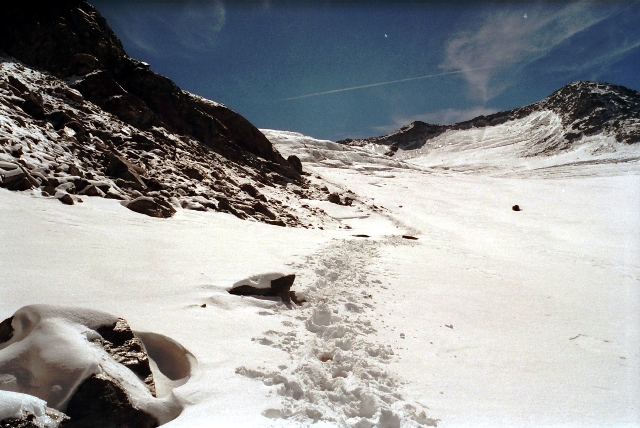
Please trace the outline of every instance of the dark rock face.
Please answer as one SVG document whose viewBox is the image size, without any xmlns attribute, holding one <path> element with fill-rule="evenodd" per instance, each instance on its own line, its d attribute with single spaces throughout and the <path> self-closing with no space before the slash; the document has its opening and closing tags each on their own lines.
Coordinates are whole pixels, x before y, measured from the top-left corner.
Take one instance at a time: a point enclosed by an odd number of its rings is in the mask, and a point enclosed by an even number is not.
<svg viewBox="0 0 640 428">
<path fill-rule="evenodd" d="M 499 112 L 485 116 L 479 116 L 471 120 L 449 125 L 430 124 L 419 121 L 409 124 L 387 135 L 365 139 L 346 139 L 337 142 L 348 145 L 361 146 L 370 143 L 390 145 L 390 150 L 385 154 L 392 157 L 398 149 L 409 150 L 422 147 L 429 140 L 449 130 L 460 130 L 498 125 L 508 121 L 523 118 L 535 112 L 547 110 L 555 113 L 561 118 L 564 129 L 565 146 L 551 148 L 552 151 L 566 149 L 571 142 L 581 137 L 602 133 L 614 136 L 618 142 L 631 144 L 640 142 L 640 93 L 621 86 L 598 82 L 580 81 L 566 85 L 541 101 L 509 111 Z"/>
<path fill-rule="evenodd" d="M 298 174 L 302 174 L 303 172 L 302 164 L 300 159 L 295 155 L 290 155 L 287 159 L 287 160 Z"/>
<path fill-rule="evenodd" d="M 134 407 L 121 386 L 115 379 L 103 374 L 96 374 L 86 379 L 78 388 L 68 403 L 66 414 L 70 419 L 64 423 L 63 428 L 153 428 L 159 426 L 159 422 L 151 415 Z"/>
<path fill-rule="evenodd" d="M 341 204 L 341 200 L 339 194 L 335 193 L 332 193 L 328 195 L 327 200 L 332 203 L 339 205 Z"/>
<path fill-rule="evenodd" d="M 139 377 L 147 386 L 151 393 L 155 396 L 155 385 L 149 362 L 149 359 L 143 344 L 139 338 L 134 335 L 127 322 L 123 318 L 119 318 L 115 324 L 101 327 L 96 330 L 103 338 L 96 341 L 119 363 L 127 367 Z"/>
</svg>

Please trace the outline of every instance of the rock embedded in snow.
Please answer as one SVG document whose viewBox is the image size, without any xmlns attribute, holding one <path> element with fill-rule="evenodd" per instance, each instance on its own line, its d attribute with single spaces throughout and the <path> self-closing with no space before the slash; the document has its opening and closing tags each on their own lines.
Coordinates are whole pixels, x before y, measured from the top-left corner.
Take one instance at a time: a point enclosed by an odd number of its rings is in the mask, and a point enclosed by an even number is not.
<svg viewBox="0 0 640 428">
<path fill-rule="evenodd" d="M 519 205 L 515 204 L 517 205 L 513 205 L 512 208 L 513 211 L 521 211 L 521 207 L 520 209 Z"/>
<path fill-rule="evenodd" d="M 300 304 L 307 300 L 297 297 L 295 292 L 290 290 L 295 280 L 296 274 L 283 274 L 278 272 L 255 275 L 235 283 L 229 291 L 230 294 L 247 296 L 267 296 L 280 297 L 283 302 L 287 304 L 292 302 Z"/>
<path fill-rule="evenodd" d="M 0 428 L 54 428 L 63 427 L 64 422 L 70 420 L 66 415 L 52 408 L 46 406 L 46 402 L 30 395 L 6 391 L 0 391 Z"/>
<path fill-rule="evenodd" d="M 9 341 L 12 337 L 13 336 L 13 332 L 12 321 L 13 317 L 11 317 L 6 319 L 0 323 L 0 345 L 5 342 Z"/>
<path fill-rule="evenodd" d="M 161 198 L 154 198 L 143 196 L 142 196 L 130 201 L 124 201 L 122 204 L 127 208 L 133 211 L 150 216 L 150 217 L 165 218 L 171 217 L 176 211 L 171 204 Z"/>
<path fill-rule="evenodd" d="M 142 342 L 132 331 L 127 322 L 122 318 L 118 318 L 115 323 L 97 328 L 96 332 L 101 336 L 92 341 L 104 348 L 114 360 L 130 369 L 133 372 L 146 384 L 150 392 L 155 396 L 155 385 L 149 362 L 149 358 Z"/>
</svg>

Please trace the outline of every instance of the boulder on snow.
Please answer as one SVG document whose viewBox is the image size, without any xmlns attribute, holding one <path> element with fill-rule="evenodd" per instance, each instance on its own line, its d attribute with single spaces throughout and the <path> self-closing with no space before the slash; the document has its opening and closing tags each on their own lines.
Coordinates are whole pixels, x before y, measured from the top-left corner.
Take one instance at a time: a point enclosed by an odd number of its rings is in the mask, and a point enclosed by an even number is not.
<svg viewBox="0 0 640 428">
<path fill-rule="evenodd" d="M 40 185 L 39 181 L 34 178 L 29 172 L 22 167 L 16 164 L 12 164 L 7 162 L 3 162 L 4 168 L 0 167 L 0 186 L 13 191 L 19 191 L 28 190 L 35 187 L 39 187 Z"/>
<path fill-rule="evenodd" d="M 151 393 L 155 396 L 155 382 L 151 370 L 148 356 L 141 340 L 135 336 L 128 324 L 123 318 L 118 318 L 115 323 L 99 327 L 95 330 L 102 337 L 94 339 L 93 342 L 99 344 L 114 360 L 128 368 L 133 372 L 144 382 Z"/>
<path fill-rule="evenodd" d="M 520 209 L 519 205 L 515 204 L 517 205 L 513 205 L 512 208 L 513 211 L 521 211 L 521 207 Z"/>
<path fill-rule="evenodd" d="M 167 218 L 172 216 L 176 211 L 171 204 L 160 198 L 154 198 L 141 196 L 133 200 L 122 202 L 125 207 L 133 211 L 153 217 L 162 218 Z"/>
<path fill-rule="evenodd" d="M 74 200 L 71 195 L 67 193 L 59 192 L 57 192 L 55 196 L 61 202 L 66 205 L 74 205 Z"/>
<path fill-rule="evenodd" d="M 281 273 L 271 273 L 255 275 L 246 279 L 236 282 L 229 291 L 230 294 L 239 295 L 262 296 L 269 296 L 280 297 L 285 304 L 290 304 L 292 301 L 300 306 L 305 300 L 297 297 L 295 292 L 290 290 L 296 275 L 292 274 L 285 275 Z"/>
</svg>

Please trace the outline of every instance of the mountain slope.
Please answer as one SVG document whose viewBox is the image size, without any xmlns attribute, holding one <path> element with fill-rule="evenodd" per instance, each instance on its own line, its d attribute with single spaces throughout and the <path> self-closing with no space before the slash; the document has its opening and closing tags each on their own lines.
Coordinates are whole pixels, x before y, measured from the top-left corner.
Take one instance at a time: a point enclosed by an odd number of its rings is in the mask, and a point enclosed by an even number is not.
<svg viewBox="0 0 640 428">
<path fill-rule="evenodd" d="M 370 144 L 388 145 L 392 147 L 389 156 L 398 148 L 406 150 L 420 148 L 431 140 L 448 131 L 488 128 L 509 122 L 527 118 L 534 114 L 546 112 L 555 114 L 559 120 L 559 128 L 554 130 L 554 137 L 552 142 L 549 136 L 532 136 L 530 143 L 532 150 L 528 155 L 547 154 L 556 154 L 580 144 L 582 138 L 597 135 L 614 138 L 619 143 L 632 144 L 640 142 L 640 93 L 625 87 L 603 83 L 582 81 L 568 84 L 541 101 L 512 110 L 477 117 L 471 120 L 449 125 L 430 124 L 417 121 L 387 135 L 367 139 L 343 140 L 338 142 L 358 147 Z"/>
<path fill-rule="evenodd" d="M 133 210 L 158 217 L 170 216 L 179 207 L 201 210 L 213 209 L 280 225 L 307 225 L 322 214 L 299 207 L 289 207 L 285 201 L 296 194 L 325 199 L 326 195 L 302 176 L 299 162 L 293 164 L 283 158 L 262 133 L 243 117 L 222 105 L 181 90 L 170 80 L 149 70 L 149 66 L 127 56 L 119 41 L 98 12 L 84 1 L 65 1 L 34 8 L 30 3 L 12 3 L 0 18 L 0 53 L 5 56 L 0 63 L 0 103 L 2 110 L 0 129 L 0 185 L 13 190 L 37 188 L 71 203 L 79 200 L 66 194 L 83 194 L 121 199 Z"/>
</svg>

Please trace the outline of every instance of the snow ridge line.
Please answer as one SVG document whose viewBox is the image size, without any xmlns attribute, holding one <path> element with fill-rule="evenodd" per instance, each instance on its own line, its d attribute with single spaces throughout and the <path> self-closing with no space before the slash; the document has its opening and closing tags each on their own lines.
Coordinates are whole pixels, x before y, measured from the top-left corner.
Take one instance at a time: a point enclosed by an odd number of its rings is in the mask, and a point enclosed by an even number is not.
<svg viewBox="0 0 640 428">
<path fill-rule="evenodd" d="M 265 331 L 262 336 L 251 339 L 263 345 L 280 349 L 289 354 L 290 363 L 279 366 L 280 372 L 240 367 L 236 368 L 236 373 L 261 381 L 282 397 L 282 408 L 265 410 L 262 414 L 278 422 L 287 419 L 287 426 L 293 422 L 304 426 L 318 422 L 329 422 L 331 426 L 358 427 L 412 427 L 437 426 L 438 420 L 427 417 L 424 407 L 417 403 L 409 402 L 401 393 L 402 382 L 387 371 L 383 366 L 397 358 L 390 346 L 378 343 L 374 336 L 377 331 L 371 321 L 376 304 L 372 294 L 376 288 L 386 288 L 388 284 L 375 263 L 380 242 L 365 240 L 348 240 L 338 242 L 305 259 L 303 263 L 292 268 L 314 273 L 315 278 L 301 278 L 301 281 L 311 283 L 304 296 L 309 302 L 295 312 L 284 310 L 281 314 L 292 318 L 283 322 L 286 331 Z"/>
</svg>

